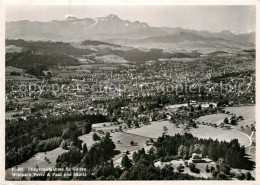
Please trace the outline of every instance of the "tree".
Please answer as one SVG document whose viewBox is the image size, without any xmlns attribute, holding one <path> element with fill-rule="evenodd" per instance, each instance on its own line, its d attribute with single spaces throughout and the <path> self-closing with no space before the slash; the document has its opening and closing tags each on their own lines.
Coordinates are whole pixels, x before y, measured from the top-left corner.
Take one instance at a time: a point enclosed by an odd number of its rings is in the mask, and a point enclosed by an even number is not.
<svg viewBox="0 0 260 185">
<path fill-rule="evenodd" d="M 122 167 L 127 168 L 125 169 L 129 169 L 132 165 L 131 161 L 128 157 L 127 155 L 124 155 L 121 162 Z"/>
<path fill-rule="evenodd" d="M 229 175 L 230 174 L 230 170 L 231 170 L 230 166 L 224 163 L 223 162 L 220 166 L 220 169 L 224 174 Z"/>
<path fill-rule="evenodd" d="M 226 124 L 229 124 L 229 121 L 227 117 L 224 119 L 224 123 Z"/>
<path fill-rule="evenodd" d="M 227 176 L 225 174 L 219 173 L 217 175 L 217 180 L 226 180 L 227 178 Z"/>
<path fill-rule="evenodd" d="M 213 166 L 212 166 L 211 166 L 210 171 L 211 173 L 216 170 L 215 169 Z"/>
<path fill-rule="evenodd" d="M 250 172 L 248 171 L 246 174 L 246 180 L 251 180 L 252 178 L 252 176 Z"/>
<path fill-rule="evenodd" d="M 189 166 L 190 171 L 196 173 L 200 173 L 200 170 L 197 168 L 196 167 L 194 163 L 190 163 Z"/>
<path fill-rule="evenodd" d="M 131 145 L 133 146 L 135 144 L 134 141 L 131 141 L 130 144 Z"/>
<path fill-rule="evenodd" d="M 121 124 L 119 127 L 119 131 L 122 132 L 123 130 Z"/>
<path fill-rule="evenodd" d="M 255 126 L 252 126 L 251 129 L 252 131 L 256 131 Z"/>
<path fill-rule="evenodd" d="M 244 173 L 239 173 L 241 174 L 237 174 L 237 179 L 242 180 L 244 180 L 246 177 Z"/>
<path fill-rule="evenodd" d="M 189 169 L 192 171 L 194 171 L 194 170 L 196 167 L 194 163 L 190 163 L 189 165 Z"/>
<path fill-rule="evenodd" d="M 121 174 L 120 179 L 121 180 L 129 180 L 130 178 L 130 173 L 127 171 L 125 171 Z"/>
<path fill-rule="evenodd" d="M 140 105 L 138 109 L 138 113 L 141 114 L 143 111 L 144 113 L 144 109 L 145 110 L 143 105 Z"/>
<path fill-rule="evenodd" d="M 84 143 L 83 148 L 83 154 L 86 154 L 88 151 L 86 143 Z"/>
<path fill-rule="evenodd" d="M 127 123 L 128 128 L 131 128 L 131 123 L 133 122 L 129 119 L 128 118 Z"/>
<path fill-rule="evenodd" d="M 230 125 L 231 124 L 232 125 L 236 125 L 236 120 L 235 119 L 231 119 Z"/>
<path fill-rule="evenodd" d="M 82 128 L 82 134 L 88 134 L 91 130 L 92 125 L 89 123 L 85 123 Z"/>
<path fill-rule="evenodd" d="M 209 167 L 207 166 L 209 165 L 206 165 L 205 170 L 208 174 L 210 171 Z"/>
<path fill-rule="evenodd" d="M 165 133 L 166 131 L 167 133 L 168 128 L 165 126 L 163 128 Z"/>
<path fill-rule="evenodd" d="M 177 153 L 179 157 L 183 157 L 183 152 L 184 146 L 182 145 L 180 145 L 178 149 L 178 153 Z"/>
<path fill-rule="evenodd" d="M 213 170 L 212 173 L 213 177 L 217 177 L 218 173 L 216 170 Z"/>
<path fill-rule="evenodd" d="M 95 132 L 92 136 L 92 137 L 94 141 L 100 140 L 100 138 Z"/>
<path fill-rule="evenodd" d="M 151 155 L 152 156 L 153 154 L 154 156 L 156 152 L 155 147 L 151 147 L 148 152 L 150 156 Z"/>
<path fill-rule="evenodd" d="M 133 161 L 136 162 L 139 160 L 139 156 L 135 150 L 132 156 Z"/>
<path fill-rule="evenodd" d="M 181 173 L 184 171 L 184 167 L 181 163 L 177 168 L 178 172 Z"/>
</svg>

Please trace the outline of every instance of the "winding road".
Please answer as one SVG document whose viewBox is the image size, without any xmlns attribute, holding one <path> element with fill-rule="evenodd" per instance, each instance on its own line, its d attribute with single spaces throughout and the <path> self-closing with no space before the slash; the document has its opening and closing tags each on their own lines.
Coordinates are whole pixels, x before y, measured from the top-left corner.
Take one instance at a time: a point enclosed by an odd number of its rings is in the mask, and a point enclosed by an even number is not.
<svg viewBox="0 0 260 185">
<path fill-rule="evenodd" d="M 248 147 L 252 145 L 252 137 L 254 133 L 254 132 L 253 130 L 250 136 L 248 135 L 247 134 L 235 129 L 232 130 L 240 133 L 248 137 L 250 142 L 249 144 L 244 147 Z"/>
</svg>

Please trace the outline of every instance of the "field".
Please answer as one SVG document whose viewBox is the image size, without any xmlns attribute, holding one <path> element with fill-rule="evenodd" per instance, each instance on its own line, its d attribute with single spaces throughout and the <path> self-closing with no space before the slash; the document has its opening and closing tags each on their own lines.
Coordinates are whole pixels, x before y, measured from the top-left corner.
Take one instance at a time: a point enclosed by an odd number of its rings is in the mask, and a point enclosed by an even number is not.
<svg viewBox="0 0 260 185">
<path fill-rule="evenodd" d="M 17 81 L 35 81 L 39 80 L 35 77 L 36 76 L 30 75 L 27 73 L 25 73 L 23 69 L 10 66 L 7 66 L 5 69 L 6 80 L 7 79 L 9 79 Z M 18 76 L 10 75 L 11 72 L 15 72 L 20 73 L 21 76 Z"/>
<path fill-rule="evenodd" d="M 22 75 L 24 74 L 24 70 L 23 69 L 10 66 L 7 66 L 5 69 L 5 71 L 6 75 L 10 75 L 10 72 L 15 72 L 13 71 L 18 72 Z"/>
<path fill-rule="evenodd" d="M 99 130 L 104 132 L 105 133 L 107 132 L 112 133 L 116 131 L 114 130 L 119 130 L 119 127 L 123 128 L 127 125 L 123 123 L 124 124 L 117 125 L 119 124 L 114 124 L 111 122 L 105 122 L 103 123 L 97 123 L 92 125 L 93 130 L 99 131 Z"/>
<path fill-rule="evenodd" d="M 116 55 L 105 55 L 107 56 L 96 57 L 95 59 L 98 61 L 106 63 L 116 63 L 120 64 L 124 63 L 128 63 L 129 62 L 123 59 L 123 58 Z"/>
<path fill-rule="evenodd" d="M 211 123 L 219 125 L 222 123 L 220 122 L 223 122 L 226 117 L 229 118 L 232 116 L 225 114 L 212 114 L 210 115 L 202 116 L 197 119 L 196 121 L 207 123 Z"/>
<path fill-rule="evenodd" d="M 211 126 L 202 125 L 198 125 L 199 128 L 194 128 L 189 131 L 194 136 L 200 138 L 209 138 L 216 139 L 224 141 L 229 141 L 232 139 L 238 139 L 241 144 L 246 146 L 250 144 L 250 140 L 248 136 L 245 135 L 245 134 L 238 131 L 232 130 L 228 130 L 220 128 L 216 128 Z M 154 138 L 158 138 L 160 136 L 164 133 L 164 127 L 167 127 L 168 130 L 165 133 L 169 135 L 173 135 L 178 134 L 176 133 L 183 134 L 184 132 L 183 127 L 178 128 L 173 124 L 168 121 L 155 121 L 157 122 L 152 122 L 151 125 L 144 126 L 140 128 L 129 130 L 126 132 L 142 136 Z"/>
<path fill-rule="evenodd" d="M 9 120 L 14 119 L 16 118 L 12 116 L 16 115 L 19 114 L 19 115 L 23 114 L 23 111 L 8 111 L 10 112 L 6 112 L 5 115 L 5 119 L 9 119 Z"/>
<path fill-rule="evenodd" d="M 210 126 L 202 125 L 198 125 L 199 128 L 193 129 L 190 130 L 190 133 L 194 136 L 200 138 L 205 138 L 207 139 L 212 138 L 213 140 L 217 139 L 221 141 L 230 141 L 233 139 L 238 139 L 239 143 L 246 146 L 250 144 L 250 141 L 249 136 L 248 136 L 245 134 L 238 131 L 232 129 L 228 130 L 227 129 L 217 128 Z"/>
<path fill-rule="evenodd" d="M 139 149 L 143 148 L 147 149 L 146 150 L 152 146 L 146 146 L 146 140 L 147 142 L 150 138 L 135 135 L 123 132 L 121 132 L 111 133 L 112 139 L 116 146 L 116 150 L 119 150 L 121 154 L 114 156 L 113 161 L 114 159 L 114 164 L 121 164 L 121 161 L 122 157 L 126 151 L 129 151 L 130 153 L 129 157 L 131 157 L 134 150 L 135 151 Z M 132 146 L 130 143 L 132 141 L 137 144 Z M 118 142 L 119 141 L 121 142 Z"/>
<path fill-rule="evenodd" d="M 238 125 L 240 128 L 240 126 L 244 126 L 254 124 L 255 120 L 256 120 L 255 113 L 255 106 L 243 106 L 239 107 L 229 107 L 225 108 L 225 110 L 230 112 L 231 113 L 236 114 L 236 116 L 243 116 L 244 120 L 240 121 Z"/>
<path fill-rule="evenodd" d="M 231 126 L 234 130 L 229 130 L 228 132 L 232 131 L 232 136 L 229 137 L 227 132 L 226 134 L 226 130 L 220 133 L 219 132 L 219 129 L 214 128 L 210 127 L 206 129 L 206 126 L 201 125 L 199 130 L 193 130 L 192 132 L 197 135 L 197 136 L 202 134 L 202 132 L 207 139 L 210 135 L 216 138 L 218 137 L 218 134 L 221 134 L 221 137 L 227 138 L 225 140 L 229 141 L 231 137 L 237 137 L 241 143 L 242 144 L 246 146 L 250 144 L 248 144 L 248 139 L 244 139 L 250 137 L 252 130 L 251 132 L 250 125 L 255 123 L 255 106 L 242 106 L 240 107 L 228 107 L 224 109 L 237 116 L 243 116 L 243 120 L 239 121 L 237 125 Z M 201 122 L 217 124 L 218 125 L 223 121 L 225 117 L 229 118 L 232 116 L 229 114 L 211 114 L 213 115 L 209 115 L 203 116 L 198 118 L 197 121 Z M 240 131 L 248 135 L 248 137 L 245 135 L 238 132 Z M 241 126 L 243 126 L 244 128 L 245 129 L 241 130 Z M 249 127 L 244 127 L 248 124 Z M 207 131 L 208 132 L 203 132 L 203 131 Z M 254 140 L 253 136 L 252 139 Z M 201 134 L 200 132 L 201 129 Z"/>
<path fill-rule="evenodd" d="M 92 136 L 94 132 L 89 132 L 91 133 L 83 135 L 79 137 L 78 137 L 80 141 L 81 139 L 83 143 L 81 144 L 85 144 L 85 142 L 88 148 L 89 150 L 90 148 L 94 143 L 98 142 L 99 141 L 94 141 L 92 138 Z"/>
<path fill-rule="evenodd" d="M 146 140 L 147 142 L 150 138 L 135 135 L 124 132 L 113 132 L 115 133 L 110 133 L 111 137 L 111 138 L 116 146 L 116 149 L 114 150 L 120 151 L 120 154 L 116 155 L 113 159 L 115 164 L 119 165 L 121 162 L 122 157 L 125 152 L 128 151 L 131 153 L 132 152 L 139 149 L 144 148 L 146 149 L 150 147 L 151 146 L 146 146 Z M 91 132 L 91 133 L 80 136 L 79 139 L 83 141 L 83 143 L 86 143 L 88 148 L 89 148 L 95 143 L 99 141 L 93 141 L 92 136 L 94 132 Z M 132 141 L 137 144 L 134 145 L 131 145 L 130 143 Z"/>
<path fill-rule="evenodd" d="M 183 129 L 182 127 L 178 128 L 173 124 L 168 121 L 152 121 L 150 125 L 139 127 L 141 128 L 132 129 L 127 131 L 127 133 L 130 133 L 142 136 L 153 138 L 157 138 L 161 136 L 162 136 L 163 133 L 170 135 L 174 135 L 178 133 L 183 133 Z M 164 129 L 166 127 L 168 129 L 166 133 Z"/>
</svg>

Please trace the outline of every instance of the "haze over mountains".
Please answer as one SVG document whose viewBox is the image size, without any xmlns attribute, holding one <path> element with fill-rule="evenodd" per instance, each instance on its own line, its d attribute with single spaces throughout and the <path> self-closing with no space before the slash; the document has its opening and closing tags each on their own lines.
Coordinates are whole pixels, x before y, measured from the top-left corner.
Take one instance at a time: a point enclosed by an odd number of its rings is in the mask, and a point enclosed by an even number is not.
<svg viewBox="0 0 260 185">
<path fill-rule="evenodd" d="M 81 19 L 71 16 L 64 20 L 55 20 L 48 22 L 32 22 L 27 20 L 15 21 L 6 23 L 6 38 L 11 39 L 40 40 L 46 40 L 70 42 L 74 42 L 86 40 L 97 40 L 130 46 L 149 47 L 153 47 L 177 49 L 183 48 L 186 49 L 201 49 L 205 48 L 238 50 L 246 48 L 253 48 L 255 44 L 255 33 L 253 32 L 241 34 L 235 34 L 230 31 L 224 31 L 217 33 L 205 31 L 198 31 L 179 28 L 163 27 L 154 27 L 150 26 L 146 23 L 137 21 L 133 22 L 126 20 L 122 20 L 117 16 L 112 14 L 105 17 L 95 18 L 85 18 Z"/>
</svg>

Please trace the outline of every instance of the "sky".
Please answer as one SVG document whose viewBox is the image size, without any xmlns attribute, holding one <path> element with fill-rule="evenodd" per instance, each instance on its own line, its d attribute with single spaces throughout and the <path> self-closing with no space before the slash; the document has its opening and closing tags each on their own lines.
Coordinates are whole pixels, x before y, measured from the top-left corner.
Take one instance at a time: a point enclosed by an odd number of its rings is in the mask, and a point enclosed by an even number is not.
<svg viewBox="0 0 260 185">
<path fill-rule="evenodd" d="M 246 33 L 251 31 L 255 31 L 255 24 L 256 20 L 255 15 L 256 11 L 255 6 L 245 5 L 232 5 L 224 6 L 211 5 L 195 6 L 191 5 L 181 6 L 139 6 L 101 6 L 85 5 L 81 6 L 73 5 L 70 6 L 66 5 L 6 5 L 5 11 L 6 13 L 6 21 L 27 20 L 36 21 L 40 21 L 63 20 L 65 15 L 73 15 L 79 18 L 85 18 L 87 17 L 92 18 L 108 16 L 110 14 L 114 14 L 124 20 L 147 22 L 150 26 L 163 27 L 180 27 L 185 29 L 204 30 L 215 32 L 219 32 L 225 30 L 229 30 L 238 33 Z"/>
</svg>

